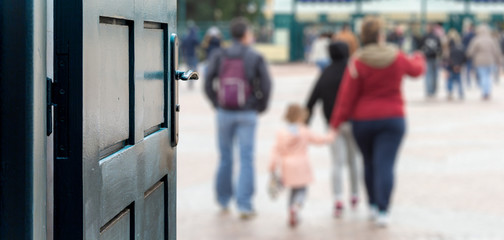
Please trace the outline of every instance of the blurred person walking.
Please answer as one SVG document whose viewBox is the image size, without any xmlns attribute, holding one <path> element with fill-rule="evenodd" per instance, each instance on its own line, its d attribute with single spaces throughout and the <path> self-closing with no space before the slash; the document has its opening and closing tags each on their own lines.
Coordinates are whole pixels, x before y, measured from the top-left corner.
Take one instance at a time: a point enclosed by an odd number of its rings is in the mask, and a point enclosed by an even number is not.
<svg viewBox="0 0 504 240">
<path fill-rule="evenodd" d="M 214 27 L 212 27 L 208 29 L 203 41 L 202 46 L 206 60 L 210 59 L 212 53 L 216 50 L 220 49 L 222 40 L 221 33 L 218 27 L 212 26 Z"/>
<path fill-rule="evenodd" d="M 198 70 L 198 62 L 197 49 L 200 44 L 200 41 L 198 35 L 198 30 L 197 26 L 195 26 L 193 22 L 189 22 L 189 29 L 188 34 L 184 37 L 181 45 L 183 56 L 184 59 L 187 64 L 189 69 L 196 71 Z M 189 88 L 192 89 L 193 87 L 193 81 L 189 81 Z"/>
<path fill-rule="evenodd" d="M 359 178 L 358 159 L 360 155 L 351 131 L 351 125 L 348 121 L 340 127 L 340 133 L 338 137 L 330 146 L 332 157 L 332 185 L 335 202 L 334 207 L 334 217 L 341 217 L 344 208 L 343 199 L 343 168 L 346 162 L 349 168 L 350 183 L 352 196 L 350 200 L 352 207 L 356 207 L 359 200 Z M 330 45 L 329 49 L 332 62 L 324 71 L 318 80 L 307 102 L 307 108 L 309 113 L 308 122 L 309 122 L 313 113 L 314 106 L 320 101 L 323 103 L 323 111 L 328 127 L 334 107 L 336 98 L 339 91 L 341 81 L 346 68 L 349 56 L 349 50 L 346 43 L 338 41 Z"/>
<path fill-rule="evenodd" d="M 352 56 L 359 47 L 359 43 L 357 38 L 351 30 L 350 25 L 348 24 L 344 24 L 341 31 L 336 35 L 334 36 L 333 40 L 336 41 L 340 41 L 344 42 L 348 45 L 349 49 L 350 56 Z"/>
<path fill-rule="evenodd" d="M 464 100 L 464 91 L 462 82 L 461 77 L 462 68 L 466 61 L 465 51 L 459 34 L 455 29 L 451 29 L 448 34 L 449 48 L 448 57 L 446 61 L 447 65 L 448 75 L 447 87 L 448 93 L 448 99 L 451 100 L 453 99 L 453 89 L 455 85 L 458 87 L 459 99 Z"/>
<path fill-rule="evenodd" d="M 318 38 L 313 42 L 310 55 L 310 62 L 312 62 L 316 64 L 320 70 L 321 71 L 323 71 L 330 63 L 328 51 L 328 48 L 331 41 L 330 38 L 330 34 L 326 33 L 321 33 Z"/>
<path fill-rule="evenodd" d="M 467 58 L 467 60 L 465 66 L 465 79 L 467 86 L 467 87 L 471 88 L 472 77 L 474 69 L 473 62 L 471 58 Z M 464 47 L 464 51 L 467 52 L 467 50 L 474 37 L 475 37 L 474 26 L 471 24 L 468 28 L 466 33 L 464 35 L 462 41 Z"/>
<path fill-rule="evenodd" d="M 363 21 L 361 35 L 363 48 L 357 52 L 350 61 L 343 79 L 331 120 L 331 127 L 338 132 L 344 122 L 352 121 L 352 128 L 355 139 L 363 156 L 364 162 L 365 183 L 370 207 L 371 216 L 377 227 L 386 227 L 388 223 L 388 215 L 390 208 L 390 201 L 394 183 L 394 168 L 399 148 L 406 130 L 406 125 L 403 94 L 401 88 L 404 75 L 415 77 L 420 76 L 425 70 L 425 60 L 422 54 L 416 53 L 410 58 L 392 45 L 387 45 L 384 29 L 384 24 L 381 18 L 373 16 L 367 16 Z"/>
<path fill-rule="evenodd" d="M 404 38 L 404 31 L 401 25 L 396 25 L 393 27 L 393 31 L 387 36 L 387 41 L 388 43 L 396 45 L 399 49 L 402 49 Z"/>
<path fill-rule="evenodd" d="M 289 225 L 293 227 L 297 226 L 299 222 L 299 212 L 304 204 L 306 198 L 308 185 L 313 181 L 313 175 L 308 155 L 308 146 L 311 144 L 328 144 L 333 141 L 335 136 L 333 132 L 326 135 L 317 135 L 310 131 L 305 124 L 308 116 L 308 110 L 297 104 L 292 104 L 288 107 L 285 118 L 288 124 L 286 128 L 278 132 L 276 138 L 275 145 L 272 152 L 270 167 L 270 171 L 273 175 L 280 168 L 282 182 L 283 186 L 290 188 L 291 192 L 289 200 Z"/>
<path fill-rule="evenodd" d="M 472 59 L 481 85 L 482 90 L 483 100 L 489 100 L 491 95 L 492 81 L 492 73 L 495 67 L 500 64 L 501 56 L 501 51 L 495 40 L 491 36 L 490 28 L 486 25 L 480 25 L 477 30 L 477 34 L 469 46 L 467 53 L 467 57 Z"/>
<path fill-rule="evenodd" d="M 225 213 L 228 209 L 231 198 L 236 197 L 238 210 L 242 219 L 248 219 L 255 215 L 252 199 L 255 187 L 254 153 L 255 147 L 255 137 L 258 114 L 266 110 L 271 90 L 271 82 L 267 64 L 262 56 L 250 47 L 253 41 L 253 34 L 248 22 L 242 18 L 237 18 L 232 21 L 230 30 L 233 40 L 232 46 L 226 49 L 218 50 L 211 55 L 205 77 L 205 92 L 213 106 L 217 111 L 217 129 L 218 145 L 220 153 L 220 160 L 216 180 L 216 190 L 218 203 Z M 240 149 L 240 159 L 239 176 L 236 186 L 233 180 L 233 162 L 235 139 Z M 213 83 L 218 78 L 218 85 Z"/>
<path fill-rule="evenodd" d="M 427 25 L 427 32 L 424 36 L 421 43 L 421 48 L 427 60 L 427 70 L 425 78 L 426 84 L 426 95 L 428 98 L 432 98 L 436 96 L 438 77 L 439 73 L 438 71 L 439 63 L 438 59 L 442 53 L 442 48 L 440 39 L 435 33 L 435 29 L 433 24 Z"/>
</svg>

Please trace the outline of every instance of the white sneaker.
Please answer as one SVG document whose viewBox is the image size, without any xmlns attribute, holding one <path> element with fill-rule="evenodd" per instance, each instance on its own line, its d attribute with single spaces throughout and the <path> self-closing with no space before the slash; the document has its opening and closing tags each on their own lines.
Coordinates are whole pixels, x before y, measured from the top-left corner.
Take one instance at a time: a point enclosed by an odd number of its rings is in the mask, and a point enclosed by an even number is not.
<svg viewBox="0 0 504 240">
<path fill-rule="evenodd" d="M 380 214 L 379 212 L 375 221 L 376 228 L 377 227 L 382 228 L 386 228 L 388 225 L 389 221 L 388 214 L 386 213 L 380 212 Z"/>
<path fill-rule="evenodd" d="M 377 207 L 373 205 L 370 205 L 369 208 L 369 220 L 371 221 L 375 221 L 377 219 L 378 215 L 379 212 Z"/>
</svg>

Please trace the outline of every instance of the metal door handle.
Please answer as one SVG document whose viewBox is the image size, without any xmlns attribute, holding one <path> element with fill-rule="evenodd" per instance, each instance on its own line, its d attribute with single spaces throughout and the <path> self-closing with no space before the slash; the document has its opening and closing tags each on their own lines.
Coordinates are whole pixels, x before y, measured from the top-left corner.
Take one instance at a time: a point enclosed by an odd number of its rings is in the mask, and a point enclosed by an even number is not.
<svg viewBox="0 0 504 240">
<path fill-rule="evenodd" d="M 181 80 L 185 81 L 190 80 L 199 80 L 199 75 L 198 73 L 191 70 L 189 70 L 185 72 L 181 71 L 176 71 L 176 77 L 175 75 L 176 80 Z"/>
</svg>

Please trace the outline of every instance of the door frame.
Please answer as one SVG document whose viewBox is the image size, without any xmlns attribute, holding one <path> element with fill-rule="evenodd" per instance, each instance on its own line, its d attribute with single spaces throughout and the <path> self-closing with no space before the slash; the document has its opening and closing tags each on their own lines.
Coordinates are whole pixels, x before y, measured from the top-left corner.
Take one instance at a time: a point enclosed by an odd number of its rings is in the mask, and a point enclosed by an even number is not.
<svg viewBox="0 0 504 240">
<path fill-rule="evenodd" d="M 82 135 L 83 115 L 82 111 L 83 83 L 83 26 L 82 17 L 75 17 L 83 14 L 81 1 L 54 0 L 54 79 L 53 98 L 58 107 L 54 112 L 54 216 L 54 239 L 82 239 L 84 235 L 83 223 L 84 215 L 82 165 Z"/>
<path fill-rule="evenodd" d="M 25 1 L 11 0 L 1 0 L 0 5 L 0 53 L 0 79 L 0 201 L 0 239 L 46 239 L 46 234 L 46 122 L 46 0 L 29 0 Z"/>
</svg>

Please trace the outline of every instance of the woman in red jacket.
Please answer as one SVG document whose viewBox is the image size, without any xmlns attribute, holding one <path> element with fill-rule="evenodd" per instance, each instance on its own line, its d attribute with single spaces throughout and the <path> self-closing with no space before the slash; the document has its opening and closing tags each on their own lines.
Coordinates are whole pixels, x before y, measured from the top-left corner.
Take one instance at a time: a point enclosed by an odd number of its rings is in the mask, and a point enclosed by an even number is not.
<svg viewBox="0 0 504 240">
<path fill-rule="evenodd" d="M 363 48 L 353 55 L 346 70 L 331 120 L 331 127 L 337 131 L 341 124 L 351 120 L 354 136 L 364 158 L 365 181 L 372 218 L 378 227 L 386 227 L 388 219 L 389 204 L 394 182 L 394 165 L 399 147 L 403 138 L 406 129 L 404 105 L 401 89 L 402 80 L 405 75 L 416 77 L 422 74 L 425 68 L 425 61 L 423 55 L 415 54 L 410 57 L 399 51 L 396 47 L 386 44 L 383 20 L 377 17 L 369 16 L 363 20 L 361 35 L 362 44 Z"/>
</svg>

